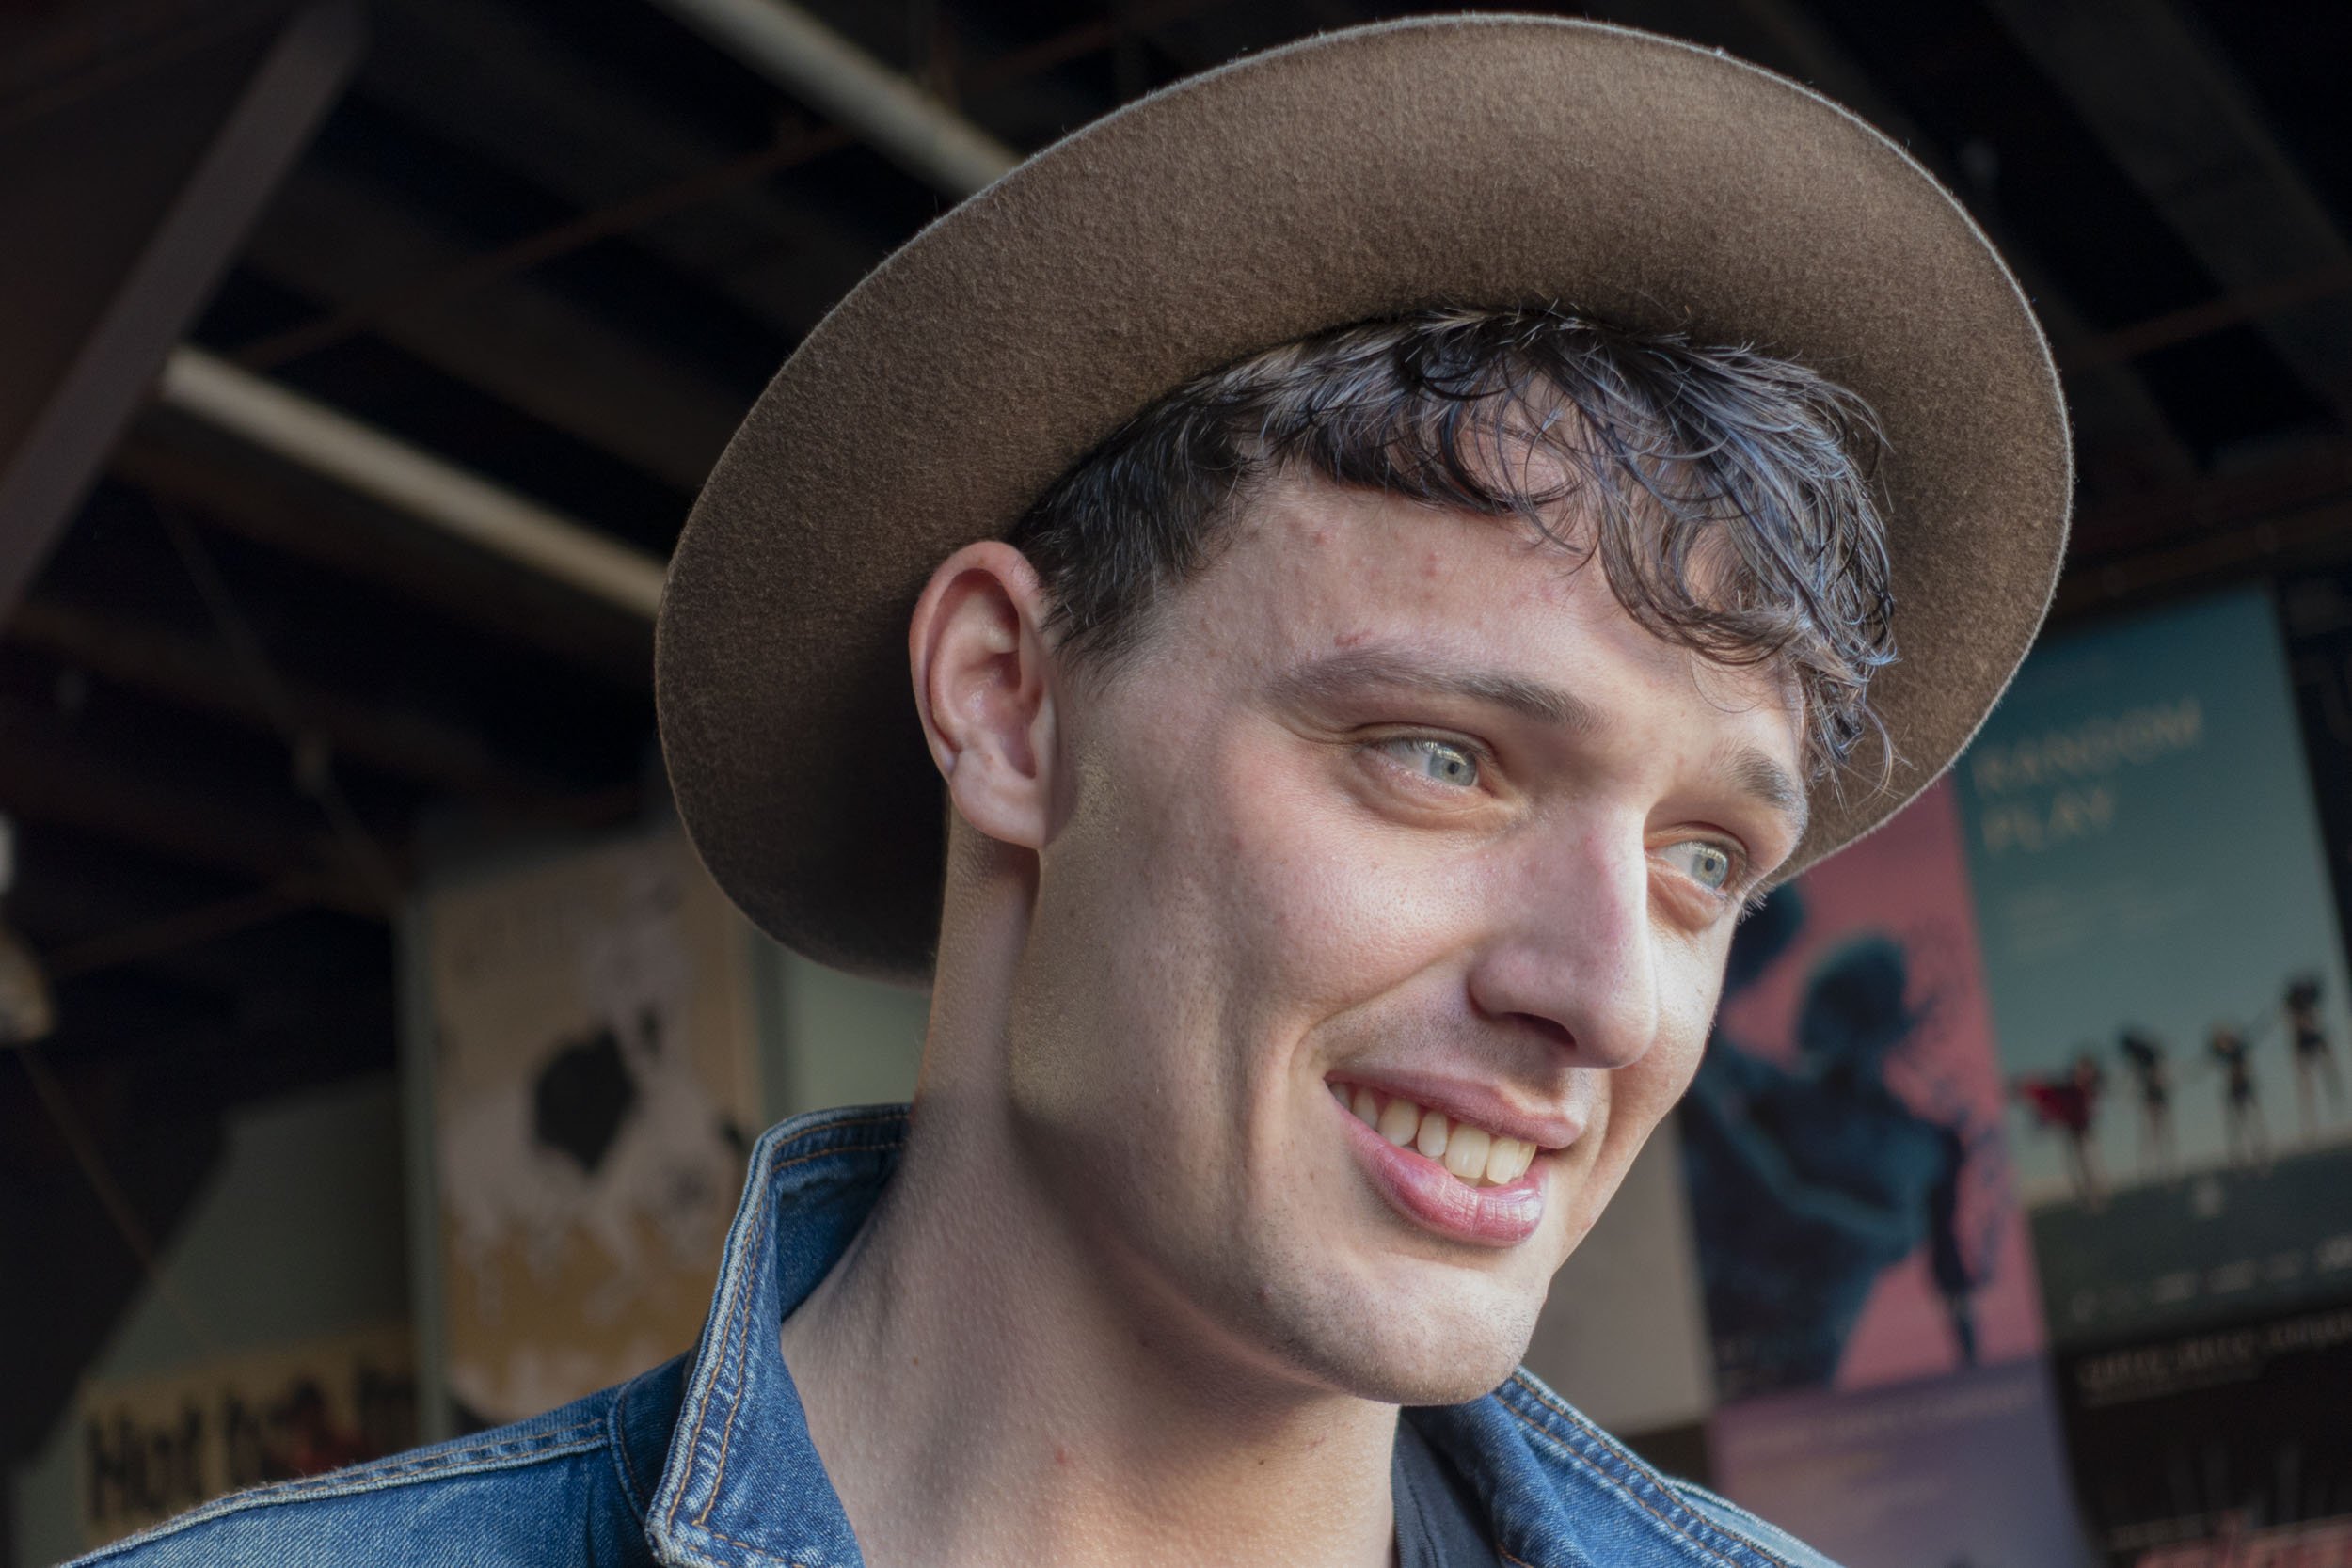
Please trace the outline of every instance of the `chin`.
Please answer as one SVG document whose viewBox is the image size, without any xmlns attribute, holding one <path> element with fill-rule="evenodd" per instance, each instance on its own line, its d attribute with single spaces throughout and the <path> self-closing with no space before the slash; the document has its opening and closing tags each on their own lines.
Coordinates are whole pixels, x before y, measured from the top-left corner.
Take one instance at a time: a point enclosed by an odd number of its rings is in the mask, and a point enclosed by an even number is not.
<svg viewBox="0 0 2352 1568">
<path fill-rule="evenodd" d="M 1399 1291 L 1375 1303 L 1357 1302 L 1353 1310 L 1307 1313 L 1294 1323 L 1288 1359 L 1316 1381 L 1359 1398 L 1397 1405 L 1439 1405 L 1464 1402 L 1487 1394 L 1510 1377 L 1528 1347 L 1542 1303 L 1541 1293 L 1523 1301 L 1498 1289 L 1496 1282 L 1458 1279 L 1436 1283 L 1451 1299 L 1433 1303 L 1423 1291 Z"/>
<path fill-rule="evenodd" d="M 1473 1401 L 1489 1393 L 1512 1375 L 1527 1345 L 1523 1335 L 1510 1345 L 1457 1346 L 1445 1353 L 1387 1358 L 1375 1365 L 1352 1365 L 1337 1382 L 1347 1392 L 1359 1398 L 1403 1406 L 1449 1405 Z"/>
</svg>

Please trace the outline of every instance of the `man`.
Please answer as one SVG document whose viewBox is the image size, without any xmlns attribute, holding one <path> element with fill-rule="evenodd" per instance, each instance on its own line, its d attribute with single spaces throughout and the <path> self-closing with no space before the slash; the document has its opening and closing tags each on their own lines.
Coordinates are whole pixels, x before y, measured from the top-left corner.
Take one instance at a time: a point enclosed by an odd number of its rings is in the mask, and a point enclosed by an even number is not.
<svg viewBox="0 0 2352 1568">
<path fill-rule="evenodd" d="M 1948 763 L 2007 679 L 2039 623 L 2063 544 L 2065 426 L 2040 335 L 1981 237 L 1900 152 L 1813 95 L 1714 55 L 1585 24 L 1477 17 L 1343 32 L 1199 78 L 1074 135 L 931 228 L 857 290 L 786 365 L 711 479 L 675 560 L 657 653 L 664 742 L 683 816 L 715 876 L 771 933 L 831 963 L 930 982 L 931 1023 L 915 1106 L 820 1114 L 774 1129 L 758 1148 L 696 1354 L 538 1421 L 202 1512 L 135 1546 L 159 1561 L 310 1557 L 754 1564 L 1703 1562 L 1778 1568 L 1820 1559 L 1731 1505 L 1657 1476 L 1514 1366 L 1551 1279 L 1694 1069 L 1740 910 L 1767 886 L 1879 822 Z"/>
</svg>

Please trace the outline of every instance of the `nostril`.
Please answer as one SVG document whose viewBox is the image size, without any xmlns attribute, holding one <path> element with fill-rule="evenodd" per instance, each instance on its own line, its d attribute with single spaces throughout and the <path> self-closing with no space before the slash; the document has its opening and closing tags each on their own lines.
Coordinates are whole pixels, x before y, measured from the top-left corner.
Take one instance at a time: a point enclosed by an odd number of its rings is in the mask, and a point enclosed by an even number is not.
<svg viewBox="0 0 2352 1568">
<path fill-rule="evenodd" d="M 1565 1051 L 1574 1050 L 1577 1038 L 1570 1030 L 1557 1021 L 1540 1014 L 1522 1012 L 1505 1014 L 1502 1022 L 1525 1030 L 1549 1045 Z"/>
</svg>

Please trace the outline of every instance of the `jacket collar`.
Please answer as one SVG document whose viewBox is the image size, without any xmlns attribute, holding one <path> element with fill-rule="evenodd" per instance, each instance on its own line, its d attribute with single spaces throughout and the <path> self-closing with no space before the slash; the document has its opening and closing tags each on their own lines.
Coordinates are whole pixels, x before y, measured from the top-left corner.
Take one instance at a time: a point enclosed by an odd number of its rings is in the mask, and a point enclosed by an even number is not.
<svg viewBox="0 0 2352 1568">
<path fill-rule="evenodd" d="M 896 1167 L 908 1126 L 905 1107 L 868 1107 L 810 1114 L 776 1125 L 757 1142 L 751 1160 L 744 1197 L 727 1235 L 714 1296 L 646 1527 L 647 1539 L 663 1561 L 689 1563 L 786 1563 L 797 1568 L 857 1568 L 862 1560 L 848 1520 L 817 1453 L 795 1386 L 782 1358 L 779 1327 L 845 1251 Z"/>
<path fill-rule="evenodd" d="M 759 1140 L 723 1256 L 716 1290 L 645 1522 L 646 1538 L 660 1560 L 713 1568 L 859 1568 L 863 1557 L 810 1434 L 797 1390 L 782 1358 L 779 1327 L 844 1253 L 896 1168 L 909 1130 L 906 1106 L 876 1106 L 814 1113 L 779 1123 Z M 1584 1568 L 1596 1562 L 1660 1560 L 1724 1568 L 1785 1568 L 1810 1554 L 1772 1552 L 1724 1518 L 1692 1509 L 1688 1498 L 1523 1370 L 1494 1394 L 1459 1405 L 1406 1411 L 1406 1418 L 1467 1476 L 1506 1560 L 1527 1568 Z"/>
</svg>

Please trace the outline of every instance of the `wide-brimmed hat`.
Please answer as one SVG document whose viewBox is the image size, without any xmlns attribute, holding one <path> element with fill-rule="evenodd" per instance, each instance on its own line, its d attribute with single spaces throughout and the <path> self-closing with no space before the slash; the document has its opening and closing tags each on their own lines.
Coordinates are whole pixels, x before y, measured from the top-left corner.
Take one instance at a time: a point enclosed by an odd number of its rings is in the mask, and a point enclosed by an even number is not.
<svg viewBox="0 0 2352 1568">
<path fill-rule="evenodd" d="M 906 647 L 908 614 L 933 567 L 962 544 L 1005 533 L 1046 485 L 1152 400 L 1196 375 L 1317 330 L 1430 306 L 1544 306 L 1782 355 L 1853 389 L 1881 419 L 1899 659 L 1871 684 L 1897 754 L 1885 787 L 1820 785 L 1799 867 L 1866 833 L 1928 784 L 1963 748 L 2010 676 L 2042 618 L 2062 556 L 2072 474 L 2062 399 L 2042 335 L 2000 259 L 1953 199 L 1899 147 L 1807 88 L 1716 53 L 1617 27 L 1539 17 L 1471 16 L 1393 23 L 1322 36 L 1184 81 L 1064 138 L 942 217 L 885 261 L 814 329 L 755 404 L 703 490 L 674 556 L 657 633 L 657 696 L 667 763 L 684 824 L 715 878 L 755 922 L 797 951 L 850 971 L 919 981 L 931 964 L 943 864 L 946 808 L 912 703 Z"/>
</svg>

